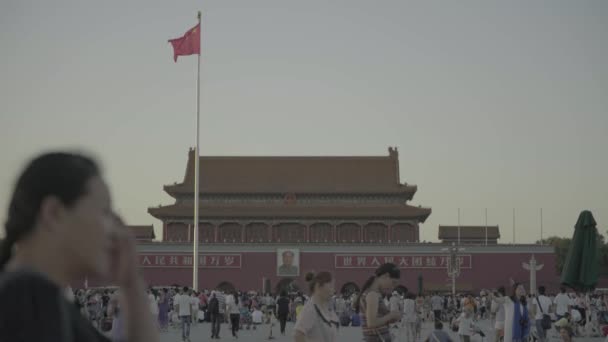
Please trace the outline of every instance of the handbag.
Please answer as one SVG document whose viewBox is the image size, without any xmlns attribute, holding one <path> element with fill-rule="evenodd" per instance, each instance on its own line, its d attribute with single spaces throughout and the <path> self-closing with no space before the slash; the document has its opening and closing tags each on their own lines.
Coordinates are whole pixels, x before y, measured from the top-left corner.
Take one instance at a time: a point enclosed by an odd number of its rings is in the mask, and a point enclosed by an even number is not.
<svg viewBox="0 0 608 342">
<path fill-rule="evenodd" d="M 544 311 L 538 297 L 536 297 L 538 304 L 539 307 L 543 315 L 541 321 L 541 327 L 545 330 L 547 330 L 551 328 L 551 319 L 550 315 L 544 313 Z"/>
</svg>

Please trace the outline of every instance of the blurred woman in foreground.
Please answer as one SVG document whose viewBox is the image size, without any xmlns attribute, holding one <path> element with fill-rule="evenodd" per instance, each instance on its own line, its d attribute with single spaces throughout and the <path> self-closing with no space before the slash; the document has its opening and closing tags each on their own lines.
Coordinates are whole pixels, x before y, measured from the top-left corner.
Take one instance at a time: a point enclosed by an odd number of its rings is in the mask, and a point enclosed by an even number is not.
<svg viewBox="0 0 608 342">
<path fill-rule="evenodd" d="M 121 286 L 120 316 L 124 321 L 125 340 L 132 342 L 159 342 L 158 331 L 151 316 L 142 279 L 138 276 L 134 241 L 112 210 L 109 191 L 95 162 L 85 156 L 66 153 L 48 153 L 40 156 L 31 161 L 17 180 L 9 205 L 5 227 L 5 238 L 0 248 L 0 341 L 108 341 L 65 298 L 63 289 L 87 276 L 106 280 Z"/>
</svg>

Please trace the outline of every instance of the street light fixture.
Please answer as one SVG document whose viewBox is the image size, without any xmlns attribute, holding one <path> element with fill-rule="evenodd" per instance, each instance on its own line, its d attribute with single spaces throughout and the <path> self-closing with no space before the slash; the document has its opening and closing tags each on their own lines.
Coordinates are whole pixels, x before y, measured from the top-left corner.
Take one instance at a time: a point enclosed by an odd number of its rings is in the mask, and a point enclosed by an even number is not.
<svg viewBox="0 0 608 342">
<path fill-rule="evenodd" d="M 449 259 L 446 267 L 448 276 L 451 278 L 452 295 L 455 296 L 456 294 L 456 278 L 459 277 L 461 269 L 460 261 L 462 261 L 458 257 L 458 253 L 466 250 L 466 249 L 458 246 L 454 243 L 451 244 L 453 245 L 448 248 L 442 248 L 441 251 L 449 251 Z"/>
</svg>

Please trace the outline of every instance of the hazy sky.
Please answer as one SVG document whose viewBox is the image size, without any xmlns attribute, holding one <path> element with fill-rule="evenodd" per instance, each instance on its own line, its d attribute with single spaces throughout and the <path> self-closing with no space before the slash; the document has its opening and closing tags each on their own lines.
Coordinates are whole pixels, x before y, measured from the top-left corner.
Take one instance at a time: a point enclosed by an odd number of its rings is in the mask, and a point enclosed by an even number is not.
<svg viewBox="0 0 608 342">
<path fill-rule="evenodd" d="M 461 207 L 461 224 L 484 224 L 484 208 L 488 208 L 489 224 L 500 224 L 504 243 L 512 240 L 512 208 L 516 208 L 517 242 L 531 242 L 539 237 L 539 208 L 544 208 L 544 234 L 570 235 L 580 209 L 592 209 L 604 234 L 608 213 L 608 1 L 224 1 L 47 1 L 3 0 L 0 6 L 0 220 L 4 221 L 13 181 L 26 160 L 43 151 L 68 147 L 91 152 L 102 161 L 117 207 L 130 224 L 161 224 L 147 213 L 147 207 L 173 203 L 161 186 L 182 180 L 188 148 L 194 144 L 196 56 L 184 57 L 174 64 L 168 39 L 177 37 L 196 24 L 196 10 L 203 10 L 203 37 L 201 153 L 215 155 L 386 155 L 388 146 L 399 146 L 401 179 L 419 186 L 413 204 L 433 207 L 433 213 L 421 229 L 421 240 L 436 240 L 438 224 L 457 224 L 457 208 Z"/>
</svg>

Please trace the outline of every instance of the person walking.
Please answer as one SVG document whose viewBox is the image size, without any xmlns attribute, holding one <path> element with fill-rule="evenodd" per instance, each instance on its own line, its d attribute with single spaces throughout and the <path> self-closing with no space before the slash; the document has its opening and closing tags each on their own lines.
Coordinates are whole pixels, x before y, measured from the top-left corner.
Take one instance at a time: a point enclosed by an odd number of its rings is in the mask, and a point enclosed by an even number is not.
<svg viewBox="0 0 608 342">
<path fill-rule="evenodd" d="M 434 320 L 437 321 L 437 320 L 441 320 L 441 314 L 443 305 L 443 301 L 441 297 L 440 297 L 438 293 L 436 293 L 432 296 L 431 300 L 431 304 L 434 316 Z"/>
<path fill-rule="evenodd" d="M 160 293 L 159 301 L 158 306 L 158 316 L 159 326 L 161 331 L 167 331 L 169 322 L 169 296 L 168 291 L 165 287 Z"/>
<path fill-rule="evenodd" d="M 176 310 L 182 326 L 182 342 L 190 342 L 190 329 L 192 317 L 192 300 L 190 294 L 191 294 L 190 290 L 186 287 L 183 288 L 183 293 L 177 297 Z"/>
<path fill-rule="evenodd" d="M 330 307 L 330 301 L 335 291 L 333 278 L 330 272 L 321 272 L 317 274 L 308 273 L 305 278 L 309 285 L 311 297 L 304 306 L 301 312 L 294 328 L 295 332 L 294 337 L 295 342 L 333 342 L 337 340 L 339 324 L 338 316 Z"/>
<path fill-rule="evenodd" d="M 365 283 L 362 287 L 361 292 L 355 303 L 355 311 L 361 313 L 361 324 L 364 341 L 369 342 L 392 342 L 388 324 L 399 321 L 401 317 L 401 313 L 396 311 L 390 312 L 383 300 L 383 294 L 389 292 L 397 286 L 400 276 L 400 270 L 395 264 L 389 263 L 385 263 L 376 269 L 374 273 Z"/>
<path fill-rule="evenodd" d="M 413 293 L 407 293 L 404 302 L 404 314 L 402 322 L 402 333 L 400 334 L 402 341 L 409 342 L 416 342 L 416 327 L 418 319 L 418 315 L 416 307 L 415 296 Z"/>
<path fill-rule="evenodd" d="M 226 311 L 229 316 L 231 325 L 231 329 L 233 337 L 238 338 L 237 333 L 239 329 L 240 317 L 240 312 L 239 297 L 236 291 L 234 291 L 226 296 Z"/>
<path fill-rule="evenodd" d="M 217 294 L 214 290 L 211 294 L 211 297 L 208 304 L 208 311 L 211 317 L 211 323 L 212 325 L 211 330 L 212 336 L 211 334 L 211 339 L 219 339 L 220 327 L 221 321 L 219 305 L 219 301 L 217 297 Z"/>
<path fill-rule="evenodd" d="M 192 308 L 192 314 L 191 321 L 193 325 L 197 325 L 196 324 L 198 320 L 198 315 L 200 304 L 200 300 L 197 294 L 193 289 L 190 294 L 190 300 Z"/>
<path fill-rule="evenodd" d="M 285 335 L 285 331 L 287 319 L 289 314 L 290 301 L 285 290 L 282 290 L 279 298 L 277 301 L 277 316 L 279 321 L 280 327 L 280 331 L 281 335 Z"/>
<path fill-rule="evenodd" d="M 547 341 L 547 331 L 551 326 L 550 310 L 552 303 L 551 299 L 545 296 L 545 287 L 541 285 L 538 289 L 538 294 L 535 298 L 532 304 L 535 314 L 535 323 L 538 341 L 543 342 Z"/>
</svg>

